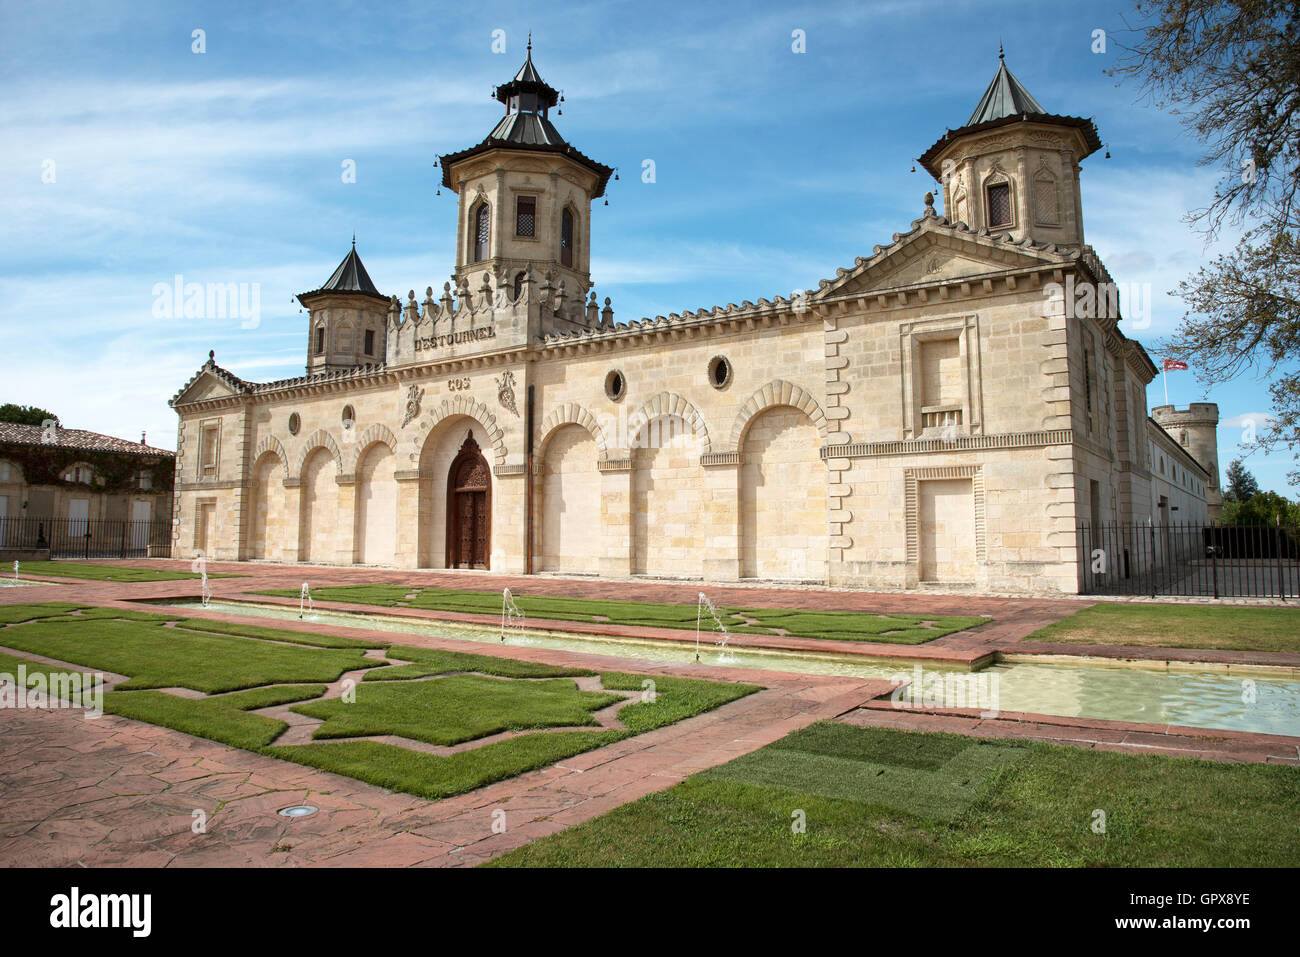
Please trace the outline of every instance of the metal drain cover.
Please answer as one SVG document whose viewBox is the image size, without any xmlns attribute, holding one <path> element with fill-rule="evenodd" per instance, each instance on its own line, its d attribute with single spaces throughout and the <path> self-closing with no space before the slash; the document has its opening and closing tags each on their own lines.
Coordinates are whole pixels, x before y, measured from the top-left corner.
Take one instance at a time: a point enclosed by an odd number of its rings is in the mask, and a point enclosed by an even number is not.
<svg viewBox="0 0 1300 957">
<path fill-rule="evenodd" d="M 296 805 L 281 809 L 278 813 L 282 816 L 290 818 L 301 818 L 313 815 L 319 810 L 315 806 L 307 805 Z"/>
</svg>

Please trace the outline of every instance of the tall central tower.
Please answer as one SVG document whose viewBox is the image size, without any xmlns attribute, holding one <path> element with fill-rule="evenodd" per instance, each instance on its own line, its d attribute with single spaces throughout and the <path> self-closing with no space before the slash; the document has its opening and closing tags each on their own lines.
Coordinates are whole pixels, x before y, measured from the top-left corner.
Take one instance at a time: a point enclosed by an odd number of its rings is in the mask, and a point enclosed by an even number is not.
<svg viewBox="0 0 1300 957">
<path fill-rule="evenodd" d="M 613 170 L 591 159 L 566 142 L 549 118 L 549 110 L 557 106 L 560 94 L 542 79 L 532 60 L 530 38 L 527 58 L 512 80 L 498 87 L 494 95 L 505 107 L 505 115 L 483 141 L 469 149 L 441 156 L 442 184 L 459 195 L 455 278 L 458 286 L 481 287 L 483 273 L 504 277 L 517 297 L 528 268 L 539 282 L 550 272 L 554 286 L 564 283 L 567 301 L 580 304 L 590 287 L 590 237 L 591 201 L 602 196 Z"/>
</svg>

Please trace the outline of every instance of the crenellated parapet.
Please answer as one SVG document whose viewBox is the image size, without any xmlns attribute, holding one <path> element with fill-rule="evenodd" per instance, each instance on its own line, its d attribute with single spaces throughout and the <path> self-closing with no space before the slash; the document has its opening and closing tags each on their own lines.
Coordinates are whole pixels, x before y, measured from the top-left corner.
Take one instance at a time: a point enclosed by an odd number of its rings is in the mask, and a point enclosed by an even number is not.
<svg viewBox="0 0 1300 957">
<path fill-rule="evenodd" d="M 555 282 L 550 270 L 538 277 L 530 267 L 517 274 L 512 281 L 505 272 L 482 271 L 481 282 L 471 289 L 469 278 L 456 285 L 445 281 L 441 297 L 435 299 L 433 288 L 428 286 L 423 301 L 418 303 L 413 289 L 404 304 L 394 295 L 388 309 L 387 366 L 399 367 L 524 348 L 541 338 L 613 325 L 613 314 L 607 298 L 604 313 L 598 308 L 594 291 L 589 291 L 590 301 L 584 303 L 583 290 L 569 291 L 565 278 Z"/>
</svg>

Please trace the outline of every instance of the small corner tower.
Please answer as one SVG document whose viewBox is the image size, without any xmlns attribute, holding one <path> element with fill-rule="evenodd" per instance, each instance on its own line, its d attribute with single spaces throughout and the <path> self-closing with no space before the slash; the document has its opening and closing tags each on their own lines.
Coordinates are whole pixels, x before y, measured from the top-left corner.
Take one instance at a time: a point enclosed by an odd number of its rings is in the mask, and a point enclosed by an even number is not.
<svg viewBox="0 0 1300 957">
<path fill-rule="evenodd" d="M 493 96 L 503 104 L 506 112 L 493 130 L 476 146 L 440 157 L 443 185 L 458 194 L 456 285 L 478 289 L 484 272 L 506 279 L 510 288 L 518 290 L 528 269 L 539 282 L 549 273 L 554 286 L 565 285 L 567 301 L 576 305 L 574 319 L 579 320 L 583 301 L 590 287 L 591 202 L 603 195 L 613 170 L 587 157 L 567 143 L 550 120 L 548 112 L 560 102 L 559 92 L 543 81 L 531 58 L 531 36 L 525 62 L 511 80 L 496 89 Z"/>
<path fill-rule="evenodd" d="M 1217 431 L 1220 415 L 1217 403 L 1190 403 L 1187 409 L 1179 409 L 1172 405 L 1156 406 L 1151 411 L 1151 418 L 1175 439 L 1198 462 L 1209 472 L 1206 490 L 1208 514 L 1211 521 L 1218 521 L 1222 513 L 1223 496 L 1220 485 L 1217 440 Z"/>
<path fill-rule="evenodd" d="M 944 215 L 951 222 L 962 222 L 973 230 L 1012 235 L 1016 241 L 1029 240 L 1066 247 L 1083 245 L 1084 239 L 1079 183 L 1080 161 L 1102 148 L 1093 120 L 1048 113 L 1007 68 L 1000 48 L 998 70 L 967 122 L 961 128 L 948 131 L 919 158 L 921 163 L 943 186 Z"/>
<path fill-rule="evenodd" d="M 357 253 L 354 236 L 351 250 L 322 287 L 299 295 L 298 300 L 309 312 L 309 337 L 306 368 L 307 374 L 348 369 L 366 365 L 382 365 L 385 360 L 389 300 L 376 289 Z"/>
</svg>

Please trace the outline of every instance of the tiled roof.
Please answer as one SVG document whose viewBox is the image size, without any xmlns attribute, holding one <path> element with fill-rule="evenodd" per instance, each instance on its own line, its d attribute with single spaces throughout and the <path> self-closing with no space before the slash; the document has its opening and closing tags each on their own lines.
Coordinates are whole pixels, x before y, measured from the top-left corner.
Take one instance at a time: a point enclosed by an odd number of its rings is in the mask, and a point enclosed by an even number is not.
<svg viewBox="0 0 1300 957">
<path fill-rule="evenodd" d="M 328 280 L 322 287 L 299 295 L 300 302 L 304 297 L 327 293 L 356 293 L 387 301 L 388 297 L 378 291 L 368 274 L 356 251 L 354 238 L 353 247 Z"/>
<path fill-rule="evenodd" d="M 205 374 L 211 374 L 237 394 L 259 394 L 304 386 L 321 384 L 346 379 L 360 379 L 386 371 L 383 363 L 361 365 L 354 368 L 324 371 L 301 376 L 267 382 L 255 382 L 244 380 L 216 364 L 211 352 L 210 358 L 178 391 L 168 403 L 174 407 L 185 392 Z"/>
<path fill-rule="evenodd" d="M 0 422 L 0 445 L 47 446 L 56 448 L 146 456 L 175 457 L 175 452 L 119 438 L 85 430 L 57 427 L 49 437 L 42 426 Z"/>
<path fill-rule="evenodd" d="M 955 130 L 949 130 L 919 157 L 921 165 L 937 179 L 942 178 L 932 162 L 954 137 L 1001 127 L 1017 122 L 1030 121 L 1079 129 L 1089 149 L 1077 159 L 1081 159 L 1101 148 L 1100 138 L 1094 122 L 1090 119 L 1048 113 L 1006 67 L 1000 55 L 999 68 L 965 125 Z"/>
<path fill-rule="evenodd" d="M 453 189 L 450 169 L 464 159 L 497 148 L 559 153 L 594 172 L 600 178 L 592 198 L 602 197 L 613 170 L 587 156 L 566 142 L 557 129 L 543 113 L 558 102 L 558 93 L 541 78 L 532 61 L 530 44 L 526 61 L 511 81 L 497 88 L 493 95 L 507 106 L 507 113 L 482 142 L 467 149 L 443 155 L 438 159 L 443 171 L 442 186 Z M 511 98 L 521 94 L 537 94 L 539 109 L 510 109 Z"/>
<path fill-rule="evenodd" d="M 966 124 L 970 126 L 1010 116 L 1025 114 L 1047 114 L 1025 87 L 1006 68 L 1005 61 L 1001 59 L 998 70 Z"/>
</svg>

